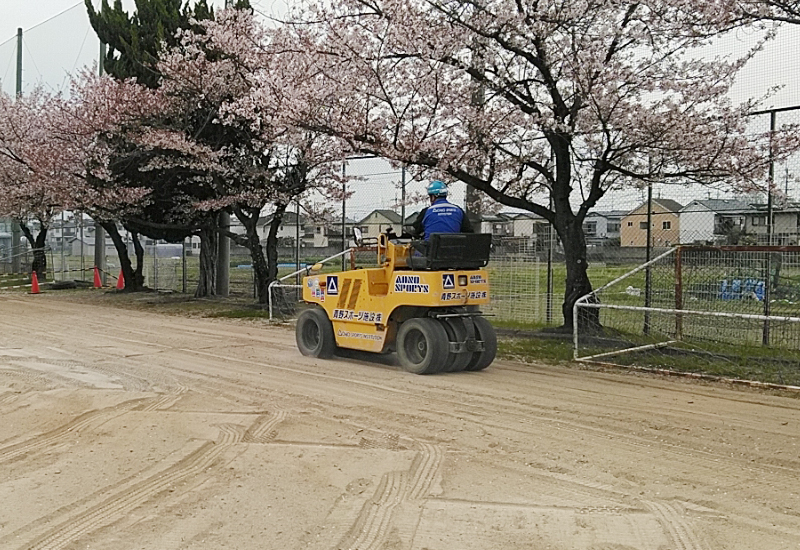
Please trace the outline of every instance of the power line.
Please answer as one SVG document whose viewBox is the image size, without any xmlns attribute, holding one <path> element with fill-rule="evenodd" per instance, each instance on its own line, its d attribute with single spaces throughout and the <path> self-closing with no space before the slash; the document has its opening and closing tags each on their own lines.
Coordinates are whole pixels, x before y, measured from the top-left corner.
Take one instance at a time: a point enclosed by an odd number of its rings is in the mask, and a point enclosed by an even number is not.
<svg viewBox="0 0 800 550">
<path fill-rule="evenodd" d="M 0 82 L 4 82 L 12 64 L 15 56 L 15 52 L 12 48 L 12 52 L 5 72 L 2 79 Z"/>
<path fill-rule="evenodd" d="M 67 8 L 62 11 L 39 23 L 25 30 L 26 32 L 35 29 L 40 26 L 84 4 L 84 2 L 80 1 L 68 8 Z M 0 43 L 0 47 L 16 39 L 16 34 L 5 41 Z"/>
<path fill-rule="evenodd" d="M 75 4 L 74 5 L 51 17 L 33 26 L 26 30 L 26 32 L 33 30 L 42 25 L 70 11 L 76 8 L 76 7 L 84 5 L 84 2 L 80 1 Z"/>
<path fill-rule="evenodd" d="M 72 69 L 71 73 L 66 74 L 63 81 L 62 80 L 61 91 L 62 91 L 70 74 L 74 73 L 78 63 L 87 39 L 89 34 L 90 26 L 86 31 L 80 48 Z"/>
<path fill-rule="evenodd" d="M 29 58 L 33 65 L 40 78 L 40 79 L 44 77 L 43 76 L 40 70 L 39 70 L 32 53 L 27 44 L 27 42 L 23 37 L 23 42 L 26 50 L 28 54 Z"/>
</svg>

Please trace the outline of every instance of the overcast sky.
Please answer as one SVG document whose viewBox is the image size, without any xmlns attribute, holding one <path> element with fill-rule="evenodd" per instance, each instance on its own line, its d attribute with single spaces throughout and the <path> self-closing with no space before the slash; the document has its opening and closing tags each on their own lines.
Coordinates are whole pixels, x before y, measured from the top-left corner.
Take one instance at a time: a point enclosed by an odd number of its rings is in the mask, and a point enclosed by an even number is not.
<svg viewBox="0 0 800 550">
<path fill-rule="evenodd" d="M 97 61 L 99 53 L 99 42 L 89 24 L 83 0 L 0 0 L 0 85 L 6 93 L 14 94 L 16 78 L 16 28 L 23 28 L 23 91 L 28 92 L 39 83 L 51 91 L 68 91 L 69 75 L 84 67 L 92 67 Z M 771 43 L 740 73 L 733 99 L 737 101 L 764 94 L 771 86 L 782 86 L 766 107 L 787 107 L 800 105 L 800 26 L 782 28 L 777 40 Z M 379 206 L 388 209 L 399 197 L 399 190 L 393 194 L 385 192 L 388 181 L 399 180 L 399 175 L 384 164 L 365 162 L 365 166 L 353 167 L 357 172 L 372 172 L 375 176 L 360 184 L 366 188 L 375 187 L 369 193 L 363 209 Z M 719 53 L 745 51 L 754 38 L 741 30 L 714 49 Z M 256 11 L 265 17 L 282 15 L 289 0 L 250 0 Z M 609 194 L 599 208 L 625 208 L 640 200 L 638 192 Z M 225 0 L 208 0 L 216 8 L 223 8 Z M 133 0 L 123 0 L 123 4 L 130 12 L 134 5 Z M 412 191 L 423 190 L 422 182 L 410 185 Z M 457 197 L 464 196 L 459 185 L 453 185 Z M 92 0 L 97 8 L 101 0 Z M 664 194 L 674 194 L 670 188 Z M 781 168 L 777 172 L 779 182 L 781 173 Z"/>
<path fill-rule="evenodd" d="M 83 0 L 0 0 L 0 83 L 5 93 L 15 93 L 16 77 L 17 28 L 23 28 L 23 91 L 28 91 L 39 82 L 51 90 L 64 91 L 68 86 L 69 80 L 68 76 L 83 67 L 96 64 L 99 54 L 99 42 L 89 23 Z M 258 12 L 266 16 L 284 13 L 284 0 L 252 0 L 251 3 Z M 223 8 L 226 0 L 209 0 L 209 4 L 217 8 Z M 123 0 L 123 6 L 131 12 L 135 5 L 133 0 Z M 93 0 L 95 7 L 99 8 L 100 0 Z"/>
</svg>

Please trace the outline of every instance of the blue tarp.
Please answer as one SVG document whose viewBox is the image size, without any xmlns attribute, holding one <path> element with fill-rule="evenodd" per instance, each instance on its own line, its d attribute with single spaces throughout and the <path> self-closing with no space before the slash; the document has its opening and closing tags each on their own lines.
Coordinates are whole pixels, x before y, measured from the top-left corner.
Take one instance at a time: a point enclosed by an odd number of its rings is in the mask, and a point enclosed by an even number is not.
<svg viewBox="0 0 800 550">
<path fill-rule="evenodd" d="M 754 298 L 760 301 L 764 301 L 765 291 L 765 286 L 764 281 L 749 278 L 744 280 L 740 279 L 734 279 L 729 282 L 726 278 L 721 281 L 718 294 L 718 298 L 725 300 L 750 299 Z"/>
</svg>

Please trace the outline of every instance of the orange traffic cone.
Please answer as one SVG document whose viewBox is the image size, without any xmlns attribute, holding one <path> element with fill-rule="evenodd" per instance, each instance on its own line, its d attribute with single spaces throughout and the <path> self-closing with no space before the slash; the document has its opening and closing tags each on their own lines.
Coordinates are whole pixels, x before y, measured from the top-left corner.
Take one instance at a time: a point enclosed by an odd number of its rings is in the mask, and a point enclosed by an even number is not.
<svg viewBox="0 0 800 550">
<path fill-rule="evenodd" d="M 38 277 L 36 271 L 33 271 L 31 275 L 31 294 L 39 294 L 40 290 L 38 281 Z"/>
<path fill-rule="evenodd" d="M 122 269 L 121 268 L 117 282 L 116 287 L 117 290 L 122 290 L 125 288 L 125 284 L 124 277 Z"/>
<path fill-rule="evenodd" d="M 94 288 L 101 288 L 102 284 L 98 267 L 96 265 L 94 268 L 94 285 L 93 283 Z"/>
</svg>

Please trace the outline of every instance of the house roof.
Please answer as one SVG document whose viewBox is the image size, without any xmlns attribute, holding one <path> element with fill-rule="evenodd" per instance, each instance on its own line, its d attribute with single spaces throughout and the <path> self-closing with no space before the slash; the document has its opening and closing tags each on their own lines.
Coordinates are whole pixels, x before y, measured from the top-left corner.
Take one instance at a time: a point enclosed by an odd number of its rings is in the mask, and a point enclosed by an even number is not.
<svg viewBox="0 0 800 550">
<path fill-rule="evenodd" d="M 684 207 L 676 201 L 671 199 L 657 198 L 653 198 L 652 202 L 659 205 L 667 211 L 670 212 L 677 213 Z M 645 206 L 648 203 L 644 202 L 628 212 L 624 215 L 630 215 L 637 210 Z"/>
<path fill-rule="evenodd" d="M 498 213 L 496 214 L 487 214 L 481 216 L 481 221 L 486 222 L 507 222 L 512 219 L 512 215 L 507 213 Z"/>
<path fill-rule="evenodd" d="M 683 211 L 687 211 L 693 204 L 698 204 L 714 212 L 739 211 L 754 210 L 753 206 L 745 201 L 738 199 L 703 199 L 693 201 L 684 207 Z"/>
<path fill-rule="evenodd" d="M 407 215 L 404 222 L 404 225 L 411 225 L 415 221 L 419 214 L 421 210 L 420 210 Z"/>
<path fill-rule="evenodd" d="M 539 221 L 546 221 L 543 217 L 537 214 L 530 212 L 523 212 L 519 213 L 501 213 L 501 215 L 507 216 L 511 219 L 516 220 L 523 219 Z"/>
<path fill-rule="evenodd" d="M 625 216 L 629 211 L 617 210 L 611 210 L 609 211 L 597 211 L 589 212 L 586 217 L 588 218 L 594 216 L 599 217 L 603 217 L 608 219 L 615 218 L 621 218 Z"/>
<path fill-rule="evenodd" d="M 670 199 L 659 198 L 657 199 L 653 199 L 653 202 L 659 204 L 667 210 L 671 212 L 678 212 L 684 207 L 680 203 L 674 200 Z"/>
<path fill-rule="evenodd" d="M 376 209 L 371 212 L 357 223 L 364 223 L 368 218 L 374 214 L 379 214 L 385 218 L 391 223 L 401 223 L 402 221 L 400 214 L 392 210 L 386 209 Z"/>
</svg>

